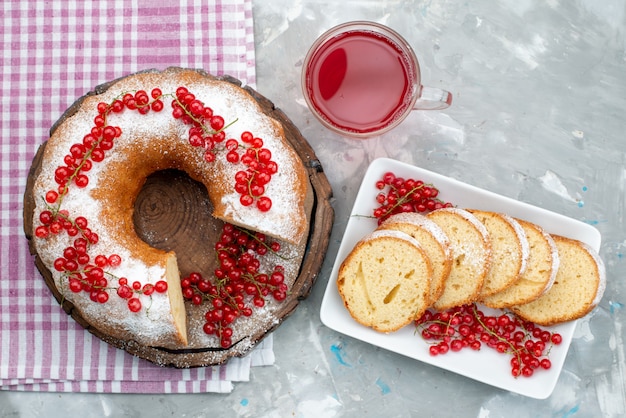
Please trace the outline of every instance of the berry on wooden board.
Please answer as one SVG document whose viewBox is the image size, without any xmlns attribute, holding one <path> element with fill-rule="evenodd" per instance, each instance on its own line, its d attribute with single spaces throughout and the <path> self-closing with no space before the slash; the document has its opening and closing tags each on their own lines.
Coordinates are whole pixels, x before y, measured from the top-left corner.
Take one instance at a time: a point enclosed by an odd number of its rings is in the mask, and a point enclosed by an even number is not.
<svg viewBox="0 0 626 418">
<path fill-rule="evenodd" d="M 250 317 L 254 308 L 261 308 L 265 306 L 267 296 L 279 302 L 286 299 L 288 291 L 282 266 L 276 265 L 271 272 L 261 271 L 261 263 L 259 259 L 269 251 L 274 252 L 280 251 L 280 244 L 276 241 L 270 242 L 264 234 L 248 231 L 225 223 L 220 238 L 215 247 L 218 266 L 215 272 L 215 280 L 208 280 L 199 273 L 192 273 L 181 280 L 184 297 L 195 305 L 207 304 L 203 329 L 206 334 L 217 336 L 223 349 L 232 346 L 232 323 L 241 316 Z"/>
</svg>

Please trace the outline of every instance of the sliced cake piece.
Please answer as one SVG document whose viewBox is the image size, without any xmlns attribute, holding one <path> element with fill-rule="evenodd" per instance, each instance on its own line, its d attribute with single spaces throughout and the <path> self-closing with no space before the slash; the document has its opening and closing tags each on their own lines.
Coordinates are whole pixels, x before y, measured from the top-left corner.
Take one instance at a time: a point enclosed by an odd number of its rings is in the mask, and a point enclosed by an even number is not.
<svg viewBox="0 0 626 418">
<path fill-rule="evenodd" d="M 435 222 L 443 230 L 450 240 L 453 258 L 450 274 L 445 283 L 443 293 L 433 306 L 438 310 L 444 310 L 476 301 L 483 286 L 484 281 L 491 264 L 491 249 L 488 231 L 478 219 L 468 211 L 457 208 L 446 208 L 435 210 L 426 216 Z"/>
<path fill-rule="evenodd" d="M 594 250 L 583 242 L 559 236 L 553 235 L 558 251 L 560 262 L 556 278 L 550 290 L 537 299 L 527 304 L 512 306 L 511 310 L 523 319 L 546 326 L 577 319 L 585 315 L 595 308 L 601 299 L 606 285 L 606 271 L 602 260 Z"/>
<path fill-rule="evenodd" d="M 492 253 L 491 266 L 479 296 L 481 299 L 505 289 L 517 281 L 526 269 L 529 256 L 529 245 L 524 231 L 518 222 L 507 214 L 478 210 L 469 210 L 486 228 L 489 233 Z"/>
<path fill-rule="evenodd" d="M 430 260 L 433 271 L 430 290 L 430 304 L 434 303 L 441 295 L 443 292 L 445 282 L 449 275 L 452 263 L 452 252 L 450 246 L 450 240 L 441 228 L 433 221 L 421 214 L 409 212 L 392 215 L 379 226 L 380 230 L 389 229 L 398 230 L 406 233 L 418 241 Z"/>
<path fill-rule="evenodd" d="M 428 307 L 432 270 L 429 259 L 416 240 L 403 232 L 391 230 L 379 230 L 361 239 L 340 266 L 337 281 L 338 290 L 348 311 L 356 321 L 379 332 L 390 332 L 398 330 L 423 314 Z"/>
<path fill-rule="evenodd" d="M 492 308 L 506 308 L 515 305 L 525 304 L 539 297 L 551 287 L 556 277 L 559 264 L 559 258 L 557 248 L 552 237 L 539 226 L 533 223 L 517 219 L 518 223 L 523 227 L 530 248 L 528 265 L 526 270 L 513 285 L 504 290 L 481 299 L 482 303 Z"/>
</svg>

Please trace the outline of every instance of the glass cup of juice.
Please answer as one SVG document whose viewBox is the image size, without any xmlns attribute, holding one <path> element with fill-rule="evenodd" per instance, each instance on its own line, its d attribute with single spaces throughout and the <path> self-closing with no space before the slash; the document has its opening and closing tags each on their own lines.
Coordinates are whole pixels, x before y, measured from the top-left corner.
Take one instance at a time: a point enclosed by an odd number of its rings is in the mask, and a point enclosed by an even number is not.
<svg viewBox="0 0 626 418">
<path fill-rule="evenodd" d="M 320 122 L 328 128 L 342 135 L 355 138 L 365 138 L 380 135 L 401 123 L 413 109 L 427 110 L 444 109 L 451 105 L 452 99 L 450 92 L 438 88 L 424 87 L 421 83 L 419 63 L 413 50 L 404 38 L 390 28 L 373 22 L 356 21 L 342 24 L 327 31 L 315 41 L 305 57 L 302 73 L 302 88 L 307 105 Z"/>
</svg>

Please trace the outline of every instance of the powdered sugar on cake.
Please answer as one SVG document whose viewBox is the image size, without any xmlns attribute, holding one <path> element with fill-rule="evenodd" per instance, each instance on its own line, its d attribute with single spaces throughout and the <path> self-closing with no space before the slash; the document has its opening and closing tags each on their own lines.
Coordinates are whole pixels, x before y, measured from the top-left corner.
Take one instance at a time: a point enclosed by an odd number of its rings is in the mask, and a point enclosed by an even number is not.
<svg viewBox="0 0 626 418">
<path fill-rule="evenodd" d="M 518 239 L 519 243 L 519 248 L 521 252 L 521 264 L 519 272 L 520 275 L 526 271 L 528 265 L 528 261 L 530 257 L 530 246 L 528 241 L 526 237 L 526 233 L 520 224 L 514 218 L 507 214 L 500 213 L 499 215 L 503 217 L 513 228 Z"/>
<path fill-rule="evenodd" d="M 367 242 L 369 240 L 377 239 L 381 237 L 390 237 L 406 241 L 419 248 L 421 248 L 420 242 L 409 235 L 400 231 L 392 230 L 376 230 L 367 235 L 364 239 L 363 237 L 363 242 Z"/>
<path fill-rule="evenodd" d="M 434 237 L 436 241 L 443 245 L 443 249 L 445 252 L 449 252 L 449 238 L 441 228 L 434 222 L 423 215 L 413 212 L 404 212 L 402 213 L 394 214 L 393 217 L 384 222 L 403 223 L 409 223 L 423 228 L 427 231 Z"/>
<path fill-rule="evenodd" d="M 236 86 L 226 82 L 212 82 L 194 73 L 187 84 L 177 71 L 170 73 L 146 73 L 122 79 L 99 95 L 86 97 L 78 110 L 59 124 L 44 153 L 41 172 L 33 187 L 36 206 L 33 216 L 35 226 L 39 223 L 38 217 L 48 206 L 43 198 L 48 190 L 58 190 L 54 171 L 61 165 L 73 144 L 80 143 L 93 126 L 98 102 L 111 103 L 125 93 L 158 87 L 166 94 L 173 93 L 182 85 L 226 120 L 226 138 L 240 138 L 243 132 L 248 131 L 261 138 L 279 167 L 264 193 L 273 201 L 269 212 L 261 212 L 253 205 L 247 208 L 239 202 L 240 195 L 233 190 L 235 173 L 242 168 L 218 159 L 213 163 L 205 162 L 203 149 L 191 147 L 188 142 L 189 126 L 173 118 L 168 99 L 163 110 L 142 115 L 135 111 L 125 110 L 118 114 L 110 114 L 109 125 L 121 127 L 122 134 L 102 162 L 94 163 L 88 173 L 89 182 L 83 189 L 70 184 L 68 195 L 63 197 L 62 207 L 71 217 L 85 216 L 100 239 L 93 247 L 92 254 L 119 255 L 123 261 L 120 266 L 106 268 L 112 282 L 123 276 L 130 281 L 153 284 L 166 277 L 166 266 L 161 263 L 149 264 L 136 255 L 136 250 L 120 245 L 128 238 L 119 236 L 120 231 L 133 230 L 133 225 L 120 225 L 129 219 L 109 219 L 110 204 L 97 197 L 105 194 L 124 197 L 125 190 L 115 190 L 118 183 L 114 176 L 133 176 L 134 171 L 119 171 L 120 167 L 142 164 L 144 156 L 159 155 L 159 161 L 181 158 L 174 167 L 204 167 L 199 180 L 220 188 L 220 201 L 213 205 L 225 207 L 221 214 L 234 223 L 284 240 L 282 259 L 267 261 L 284 264 L 286 280 L 291 287 L 297 276 L 308 226 L 304 195 L 310 191 L 306 174 L 297 155 L 285 141 L 281 126 L 273 119 L 265 115 L 255 101 Z M 182 347 L 176 335 L 178 331 L 172 320 L 173 305 L 165 294 L 138 295 L 144 309 L 138 313 L 129 312 L 126 300 L 112 295 L 106 304 L 92 302 L 86 292 L 75 293 L 69 290 L 67 277 L 53 267 L 55 261 L 75 239 L 65 234 L 34 240 L 38 255 L 51 272 L 56 286 L 65 299 L 73 303 L 87 320 L 114 338 L 130 339 L 141 345 L 156 345 L 175 349 Z M 256 330 L 268 330 L 278 323 L 273 313 L 277 308 L 276 303 L 269 303 L 250 318 L 243 318 L 234 332 L 233 341 L 243 341 Z M 191 346 L 201 347 L 212 344 L 215 338 L 201 333 L 202 326 L 190 320 Z M 294 186 L 302 183 L 303 179 L 307 182 L 307 189 L 295 190 Z"/>
</svg>

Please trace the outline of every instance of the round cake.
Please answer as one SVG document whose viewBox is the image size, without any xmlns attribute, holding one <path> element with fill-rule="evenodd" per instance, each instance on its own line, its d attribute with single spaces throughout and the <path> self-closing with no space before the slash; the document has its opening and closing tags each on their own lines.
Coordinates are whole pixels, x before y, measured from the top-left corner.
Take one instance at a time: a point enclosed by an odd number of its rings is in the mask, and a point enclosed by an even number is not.
<svg viewBox="0 0 626 418">
<path fill-rule="evenodd" d="M 294 303 L 307 292 L 321 264 L 318 254 L 315 265 L 305 262 L 310 236 L 319 239 L 323 258 L 332 221 L 332 210 L 326 202 L 332 192 L 325 181 L 312 188 L 311 173 L 322 173 L 308 145 L 280 111 L 276 120 L 271 102 L 232 81 L 215 78 L 201 71 L 171 68 L 164 71 L 144 71 L 105 84 L 76 102 L 52 128 L 50 138 L 35 157 L 25 195 L 25 230 L 38 266 L 59 302 L 85 327 L 104 340 L 154 362 L 182 367 L 216 364 L 233 355 L 244 354 L 294 308 Z M 135 206 L 150 177 L 158 173 L 182 174 L 206 193 L 207 216 L 197 218 L 184 228 L 206 242 L 201 253 L 186 254 L 195 242 L 169 247 L 166 233 L 159 246 L 145 214 L 162 204 L 159 191 L 147 199 L 153 204 Z M 294 293 L 294 286 L 302 276 L 305 265 L 306 284 Z M 321 214 L 331 221 L 312 226 L 312 219 Z M 293 132 L 304 145 L 293 145 Z M 171 176 L 167 174 L 160 184 L 169 184 Z M 297 147 L 306 147 L 305 158 Z"/>
</svg>

